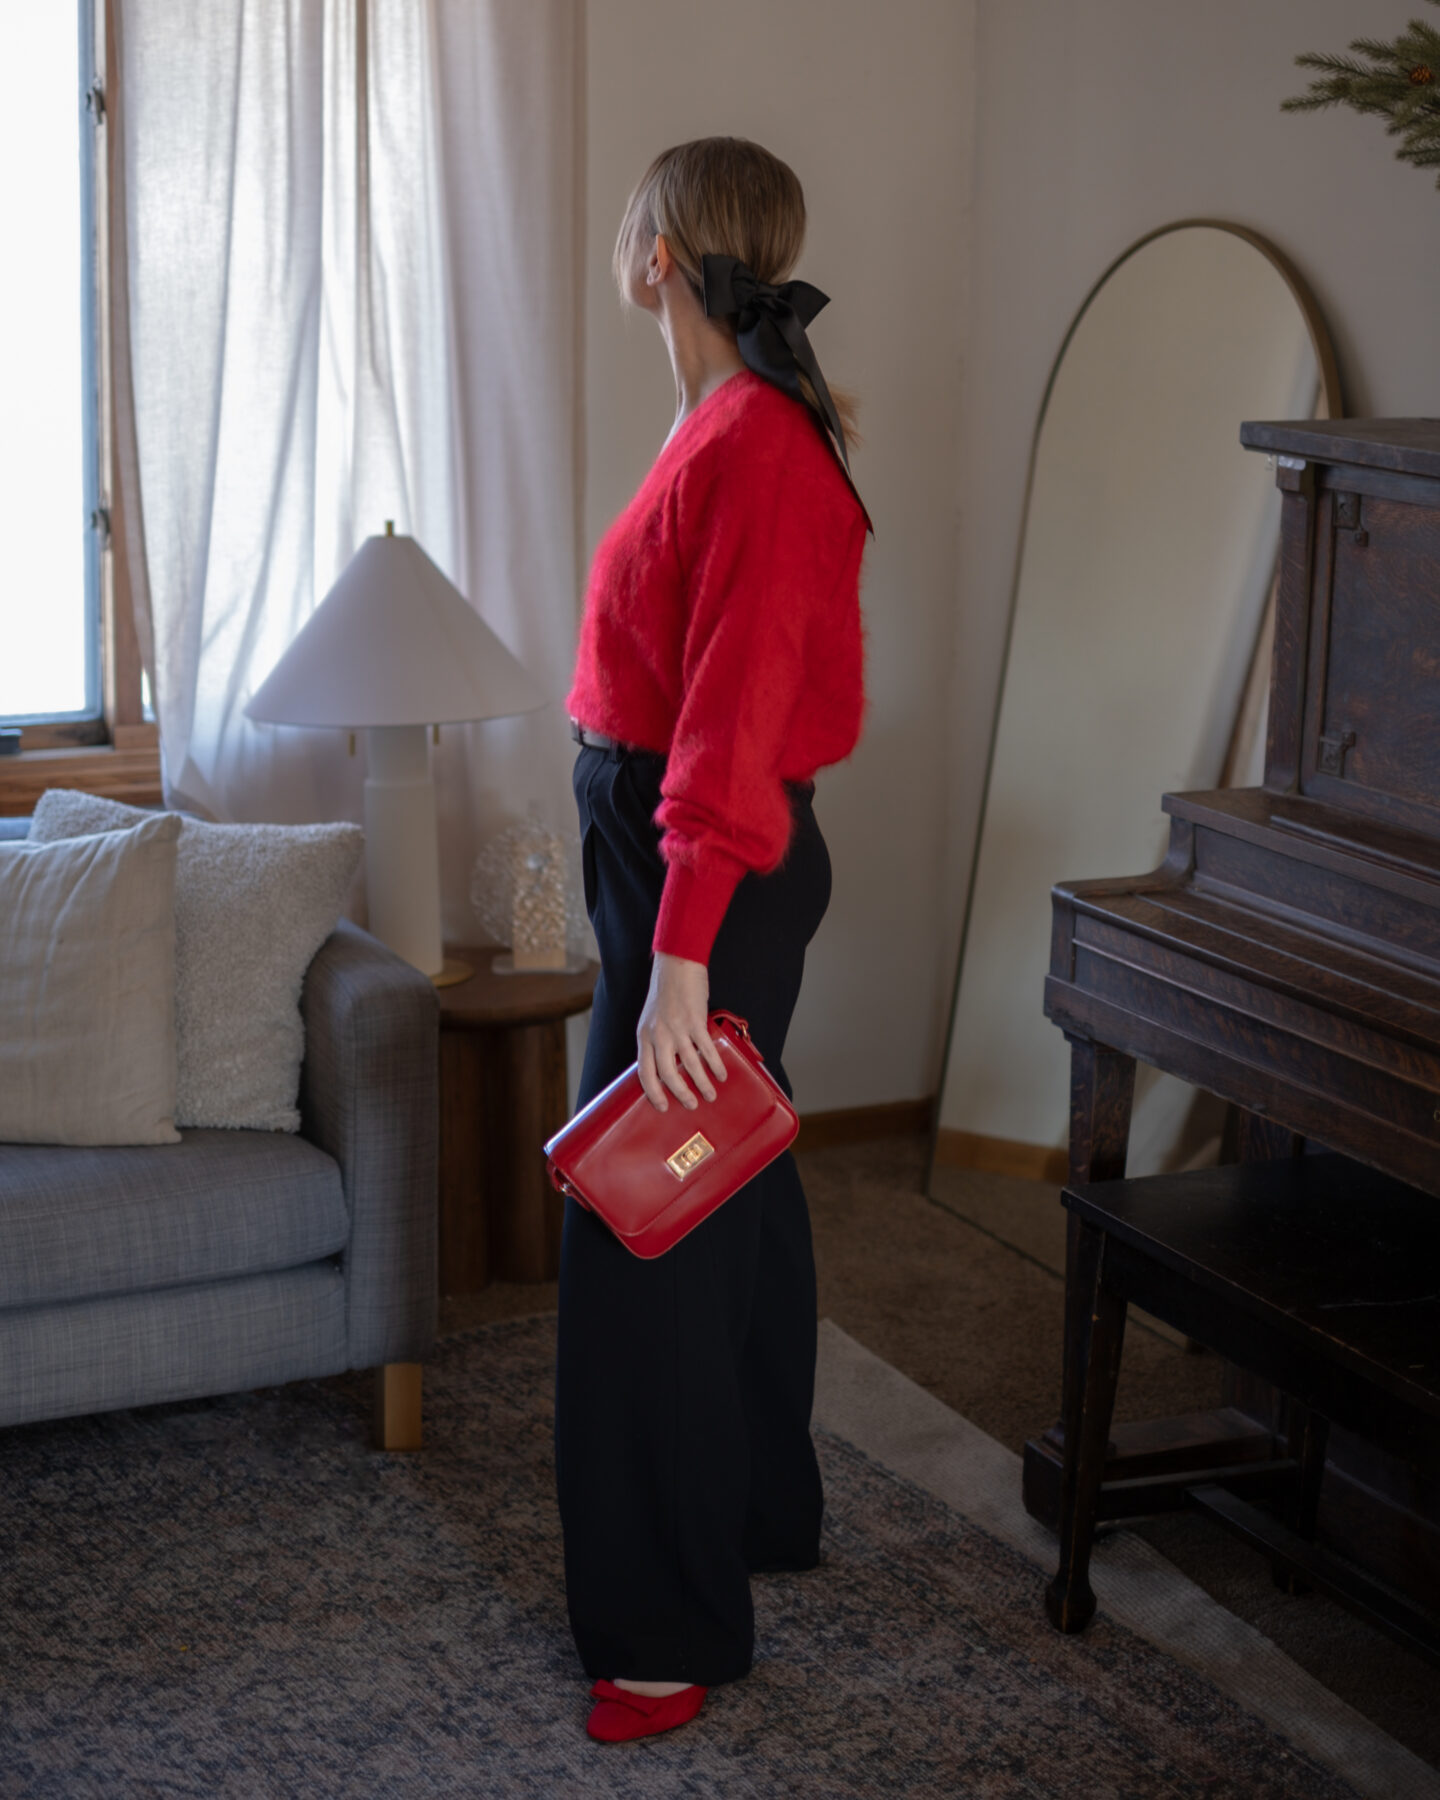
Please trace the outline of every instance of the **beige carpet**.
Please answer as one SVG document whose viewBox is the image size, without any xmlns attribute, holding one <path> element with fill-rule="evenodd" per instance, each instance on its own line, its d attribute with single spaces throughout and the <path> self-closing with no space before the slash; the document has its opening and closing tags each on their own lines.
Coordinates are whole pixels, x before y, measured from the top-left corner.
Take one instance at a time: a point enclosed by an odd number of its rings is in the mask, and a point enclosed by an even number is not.
<svg viewBox="0 0 1440 1800">
<path fill-rule="evenodd" d="M 925 1146 L 917 1137 L 813 1151 L 800 1159 L 814 1224 L 821 1313 L 881 1359 L 1013 1454 L 1058 1411 L 1063 1284 L 1046 1244 L 1046 1213 L 1055 1191 L 990 1176 L 967 1175 L 941 1204 L 922 1194 Z M 1261 1632 L 1325 1689 L 1430 1764 L 1440 1766 L 1440 1683 L 1435 1670 L 1318 1595 L 1292 1598 L 1275 1590 L 1264 1562 L 1203 1518 L 1180 1517 L 1148 1523 L 1138 1530 L 1190 1579 L 1243 1621 Z M 1218 1404 L 1219 1363 L 1151 1330 L 1136 1329 L 1127 1338 L 1116 1417 L 1154 1418 Z M 479 1295 L 447 1301 L 441 1309 L 446 1331 L 554 1307 L 555 1287 L 496 1284 Z M 1003 1218 L 1007 1197 L 1021 1204 Z M 1015 1219 L 1028 1220 L 1023 1241 Z M 997 1226 L 1017 1242 L 1002 1243 Z"/>
<path fill-rule="evenodd" d="M 1092 1564 L 1092 1581 L 1101 1611 L 1190 1667 L 1374 1800 L 1438 1800 L 1440 1775 L 1307 1674 L 1260 1633 L 1221 1606 L 1134 1533 L 1124 1530 L 1102 1539 Z M 1053 1538 L 1026 1514 L 1020 1496 L 1020 1459 L 824 1319 L 821 1323 L 815 1424 L 843 1437 L 889 1469 L 915 1482 L 1047 1571 L 1054 1560 Z M 1040 1608 L 1039 1589 L 1016 1594 L 1016 1605 Z"/>
<path fill-rule="evenodd" d="M 1013 1457 L 827 1322 L 821 1338 L 819 1453 L 828 1498 L 820 1569 L 756 1578 L 756 1665 L 749 1679 L 719 1688 L 693 1726 L 639 1746 L 597 1746 L 581 1729 L 589 1704 L 566 1624 L 552 1448 L 555 1315 L 547 1314 L 445 1337 L 426 1366 L 428 1443 L 422 1456 L 393 1456 L 370 1448 L 368 1374 L 12 1428 L 0 1488 L 0 1795 L 52 1800 L 164 1795 L 180 1800 L 447 1800 L 458 1795 L 517 1800 L 951 1800 L 958 1794 L 996 1800 L 1364 1800 L 1432 1800 L 1440 1784 L 1371 1727 L 1330 1712 L 1286 1663 L 1142 1546 L 1112 1543 L 1100 1564 L 1101 1611 L 1081 1638 L 1059 1637 L 1043 1615 L 1044 1543 L 1014 1511 Z"/>
</svg>

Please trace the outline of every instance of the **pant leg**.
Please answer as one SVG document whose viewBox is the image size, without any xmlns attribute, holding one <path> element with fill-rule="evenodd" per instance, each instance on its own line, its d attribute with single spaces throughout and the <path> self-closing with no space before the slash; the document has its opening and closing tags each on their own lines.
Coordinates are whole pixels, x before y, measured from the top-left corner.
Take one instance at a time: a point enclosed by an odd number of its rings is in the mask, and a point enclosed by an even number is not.
<svg viewBox="0 0 1440 1800">
<path fill-rule="evenodd" d="M 820 1495 L 808 1425 L 814 1358 L 814 1283 L 804 1202 L 792 1161 L 786 1159 L 758 1177 L 664 1257 L 635 1259 L 590 1213 L 568 1202 L 562 1251 L 557 1399 L 557 1466 L 571 1619 L 582 1661 L 593 1676 L 722 1682 L 749 1668 L 754 1631 L 746 1564 L 753 1560 L 808 1566 L 818 1539 Z M 635 1029 L 650 977 L 650 946 L 664 873 L 653 822 L 661 766 L 585 750 L 577 764 L 587 897 L 603 960 L 582 1084 L 582 1103 L 634 1060 Z M 803 967 L 803 951 L 828 898 L 828 859 L 810 816 L 801 853 L 776 875 L 740 884 L 711 962 L 712 1002 L 745 1016 L 778 1079 L 785 1080 L 779 1058 Z"/>
<path fill-rule="evenodd" d="M 816 1359 L 816 1283 L 808 1208 L 794 1157 L 787 1151 L 748 1185 L 761 1195 L 760 1238 L 739 1377 L 746 1420 L 750 1474 L 742 1549 L 749 1569 L 806 1569 L 818 1562 L 823 1503 L 821 1479 L 810 1430 Z M 710 963 L 710 1005 L 747 1018 L 753 1038 L 788 1097 L 792 1091 L 782 1060 L 803 971 L 805 949 L 823 917 L 830 895 L 830 861 L 807 794 L 794 798 L 794 830 L 786 861 L 776 876 L 741 881 L 717 936 Z"/>
</svg>

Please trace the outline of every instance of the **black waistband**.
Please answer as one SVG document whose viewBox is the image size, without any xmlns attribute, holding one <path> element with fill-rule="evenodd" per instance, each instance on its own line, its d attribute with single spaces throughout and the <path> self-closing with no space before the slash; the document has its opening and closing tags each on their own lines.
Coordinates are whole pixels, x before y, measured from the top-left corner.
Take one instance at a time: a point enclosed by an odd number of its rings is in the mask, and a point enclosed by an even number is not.
<svg viewBox="0 0 1440 1800">
<path fill-rule="evenodd" d="M 663 763 L 665 759 L 664 754 L 629 744 L 583 726 L 578 721 L 570 719 L 570 733 L 573 739 L 584 748 L 594 749 L 605 754 L 613 761 L 627 757 L 651 758 Z"/>
<path fill-rule="evenodd" d="M 581 747 L 602 753 L 613 761 L 631 758 L 649 760 L 663 765 L 667 760 L 665 754 L 626 743 L 590 729 L 571 718 L 570 735 Z M 801 781 L 785 781 L 785 788 L 808 799 L 813 796 L 815 789 L 813 780 Z"/>
</svg>

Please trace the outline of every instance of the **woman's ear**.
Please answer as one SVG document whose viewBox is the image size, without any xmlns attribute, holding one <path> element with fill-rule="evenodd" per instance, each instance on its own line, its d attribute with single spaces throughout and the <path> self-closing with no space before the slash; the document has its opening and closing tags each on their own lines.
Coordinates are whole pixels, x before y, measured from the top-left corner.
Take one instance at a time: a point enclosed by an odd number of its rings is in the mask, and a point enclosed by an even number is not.
<svg viewBox="0 0 1440 1800">
<path fill-rule="evenodd" d="M 647 263 L 646 282 L 648 286 L 656 286 L 667 279 L 673 265 L 673 259 L 663 234 L 657 234 Z"/>
</svg>

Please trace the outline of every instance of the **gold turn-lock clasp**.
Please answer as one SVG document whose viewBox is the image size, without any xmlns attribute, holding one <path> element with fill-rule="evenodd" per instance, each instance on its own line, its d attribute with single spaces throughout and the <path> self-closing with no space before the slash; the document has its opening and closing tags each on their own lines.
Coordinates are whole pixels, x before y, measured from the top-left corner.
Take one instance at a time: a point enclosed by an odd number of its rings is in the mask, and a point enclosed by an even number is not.
<svg viewBox="0 0 1440 1800">
<path fill-rule="evenodd" d="M 713 1154 L 714 1148 L 702 1133 L 697 1133 L 666 1160 L 666 1165 L 676 1177 L 682 1180 L 707 1158 Z"/>
</svg>

